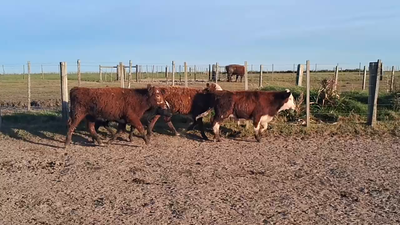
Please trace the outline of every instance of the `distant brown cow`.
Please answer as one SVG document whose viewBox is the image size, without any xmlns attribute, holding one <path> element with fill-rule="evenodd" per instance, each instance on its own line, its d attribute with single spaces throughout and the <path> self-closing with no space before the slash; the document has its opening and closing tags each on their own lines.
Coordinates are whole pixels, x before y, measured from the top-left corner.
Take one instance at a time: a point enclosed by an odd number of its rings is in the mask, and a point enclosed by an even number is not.
<svg viewBox="0 0 400 225">
<path fill-rule="evenodd" d="M 172 115 L 167 108 L 162 92 L 159 88 L 148 85 L 147 88 L 137 89 L 111 88 L 91 88 L 75 87 L 71 89 L 70 94 L 71 104 L 70 117 L 68 121 L 68 125 L 69 127 L 65 144 L 66 148 L 70 144 L 71 140 L 72 134 L 79 123 L 80 123 L 85 117 L 88 123 L 88 128 L 93 138 L 101 145 L 101 141 L 95 130 L 95 121 L 98 119 L 102 119 L 112 121 L 119 121 L 123 120 L 135 127 L 141 134 L 146 144 L 150 143 L 149 142 L 140 119 L 145 112 L 149 110 L 154 110 L 159 114 L 168 116 Z"/>
<path fill-rule="evenodd" d="M 223 89 L 217 84 L 215 83 L 209 84 L 208 82 L 204 90 L 198 89 L 182 87 L 170 86 L 172 87 L 160 87 L 160 89 L 164 94 L 165 100 L 172 113 L 177 114 L 187 115 L 192 114 L 193 123 L 186 130 L 192 130 L 198 124 L 203 139 L 208 139 L 204 132 L 204 128 L 202 118 L 195 119 L 199 114 L 203 113 L 202 116 L 203 117 L 209 113 L 212 106 L 210 103 L 214 101 L 212 101 L 213 95 L 210 91 L 218 91 Z M 152 132 L 154 126 L 157 121 L 161 115 L 156 115 L 149 124 L 147 128 L 147 135 L 150 136 Z M 179 135 L 171 121 L 171 116 L 164 116 L 164 120 L 175 135 Z M 120 123 L 118 127 L 117 134 L 119 134 L 125 130 L 125 123 Z M 97 121 L 96 128 L 101 125 L 108 127 L 108 121 Z M 130 138 L 132 137 L 133 128 L 131 129 Z M 115 139 L 115 135 L 111 138 Z M 110 130 L 108 131 L 112 134 Z"/>
<path fill-rule="evenodd" d="M 278 112 L 288 109 L 295 109 L 295 104 L 293 96 L 287 88 L 286 91 L 225 91 L 214 92 L 215 96 L 213 105 L 215 113 L 212 124 L 215 137 L 215 141 L 220 141 L 219 126 L 227 117 L 233 117 L 236 119 L 243 119 L 248 120 L 252 119 L 254 127 L 256 141 L 261 142 L 261 134 L 268 126 L 268 124 Z M 201 113 L 197 118 L 203 117 Z"/>
<path fill-rule="evenodd" d="M 240 77 L 240 82 L 242 82 L 242 79 L 245 73 L 245 67 L 241 65 L 235 64 L 225 66 L 225 67 L 227 74 L 227 79 L 229 83 L 232 79 L 232 76 L 235 75 L 236 75 L 236 79 L 235 82 L 237 82 L 239 75 Z"/>
</svg>

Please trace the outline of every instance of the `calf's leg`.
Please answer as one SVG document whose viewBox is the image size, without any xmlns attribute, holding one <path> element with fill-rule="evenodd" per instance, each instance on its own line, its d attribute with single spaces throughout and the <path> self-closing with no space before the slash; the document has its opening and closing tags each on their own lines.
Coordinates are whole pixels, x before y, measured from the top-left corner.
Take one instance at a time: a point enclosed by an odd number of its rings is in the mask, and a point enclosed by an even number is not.
<svg viewBox="0 0 400 225">
<path fill-rule="evenodd" d="M 260 128 L 261 130 L 261 125 L 260 120 L 261 116 L 254 116 L 253 123 L 255 135 L 255 138 L 257 142 L 261 142 L 261 133 Z"/>
<path fill-rule="evenodd" d="M 95 129 L 95 122 L 93 121 L 87 121 L 88 129 L 94 141 L 95 140 L 96 140 L 100 146 L 103 146 L 103 144 L 101 140 L 99 135 L 97 133 Z"/>
<path fill-rule="evenodd" d="M 117 131 L 114 135 L 113 134 L 111 138 L 108 142 L 109 144 L 116 140 L 117 138 L 121 136 L 122 132 L 124 131 L 126 127 L 126 123 L 118 123 L 118 126 Z"/>
<path fill-rule="evenodd" d="M 130 115 L 127 117 L 127 121 L 130 125 L 131 123 L 131 129 L 136 128 L 138 130 L 146 144 L 147 146 L 149 143 L 149 139 L 151 138 L 147 136 L 145 132 L 144 128 L 140 120 L 140 118 L 134 115 Z"/>
<path fill-rule="evenodd" d="M 220 125 L 222 121 L 221 119 L 217 118 L 214 116 L 214 119 L 212 124 L 213 128 L 214 136 L 214 140 L 215 142 L 219 142 L 221 141 L 220 138 L 220 129 L 219 131 Z"/>
<path fill-rule="evenodd" d="M 74 131 L 79 124 L 85 117 L 85 115 L 75 115 L 75 116 L 69 119 L 68 124 L 69 122 L 69 126 L 68 130 L 65 144 L 65 148 L 70 145 L 71 139 L 72 139 L 72 135 Z"/>
</svg>

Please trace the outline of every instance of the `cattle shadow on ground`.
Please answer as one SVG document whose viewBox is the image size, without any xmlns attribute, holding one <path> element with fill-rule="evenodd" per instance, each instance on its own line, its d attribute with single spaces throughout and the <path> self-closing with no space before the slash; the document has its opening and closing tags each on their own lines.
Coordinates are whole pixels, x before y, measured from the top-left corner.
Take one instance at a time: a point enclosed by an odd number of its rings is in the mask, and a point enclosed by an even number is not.
<svg viewBox="0 0 400 225">
<path fill-rule="evenodd" d="M 30 136 L 45 140 L 54 141 L 60 143 L 64 143 L 65 139 L 61 140 L 55 136 L 65 136 L 67 131 L 66 123 L 62 121 L 59 111 L 51 112 L 27 112 L 15 113 L 10 115 L 6 115 L 2 116 L 3 123 L 0 132 L 5 135 L 9 137 L 14 139 L 21 140 L 31 143 L 51 147 L 60 148 L 60 146 L 52 145 L 31 140 Z M 92 145 L 90 140 L 85 138 L 84 137 L 87 132 L 85 132 L 86 128 L 84 123 L 81 123 L 77 128 L 73 136 L 73 142 L 84 143 L 89 146 Z"/>
</svg>

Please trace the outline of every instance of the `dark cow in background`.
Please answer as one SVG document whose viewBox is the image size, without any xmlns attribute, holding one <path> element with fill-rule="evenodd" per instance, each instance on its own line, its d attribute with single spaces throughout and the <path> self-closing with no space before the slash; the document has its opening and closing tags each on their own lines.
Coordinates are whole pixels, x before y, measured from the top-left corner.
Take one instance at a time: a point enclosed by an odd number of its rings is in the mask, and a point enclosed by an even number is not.
<svg viewBox="0 0 400 225">
<path fill-rule="evenodd" d="M 70 105 L 71 103 L 70 117 L 68 121 L 68 131 L 65 146 L 67 147 L 71 141 L 72 134 L 81 121 L 86 118 L 89 131 L 94 139 L 101 145 L 101 141 L 95 130 L 95 121 L 101 119 L 111 121 L 121 121 L 123 120 L 135 127 L 141 134 L 146 144 L 150 143 L 149 142 L 140 119 L 146 111 L 152 110 L 157 114 L 171 116 L 172 114 L 167 110 L 167 106 L 160 88 L 148 85 L 147 88 L 137 89 L 111 88 L 93 88 L 75 87 L 70 90 Z"/>
<path fill-rule="evenodd" d="M 229 83 L 232 79 L 232 76 L 235 75 L 236 75 L 236 79 L 235 82 L 237 82 L 239 75 L 240 77 L 240 82 L 242 82 L 242 79 L 245 73 L 245 66 L 236 64 L 226 65 L 225 67 L 227 74 L 227 80 Z"/>
<path fill-rule="evenodd" d="M 214 92 L 215 96 L 213 105 L 215 113 L 212 124 L 215 137 L 215 141 L 220 141 L 219 126 L 226 118 L 231 117 L 238 119 L 253 120 L 256 141 L 261 142 L 261 134 L 268 126 L 268 124 L 278 112 L 288 109 L 295 109 L 296 105 L 295 106 L 294 98 L 290 90 L 286 89 L 285 91 L 224 91 Z M 201 113 L 197 118 L 204 116 Z"/>
</svg>

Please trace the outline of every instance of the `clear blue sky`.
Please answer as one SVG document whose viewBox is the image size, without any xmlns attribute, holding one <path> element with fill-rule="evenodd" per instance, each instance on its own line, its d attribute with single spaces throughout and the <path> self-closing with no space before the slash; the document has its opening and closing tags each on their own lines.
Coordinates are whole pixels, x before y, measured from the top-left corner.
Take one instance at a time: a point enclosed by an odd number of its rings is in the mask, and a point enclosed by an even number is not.
<svg viewBox="0 0 400 225">
<path fill-rule="evenodd" d="M 206 64 L 218 62 L 222 65 L 229 63 L 242 63 L 246 60 L 251 64 L 262 64 L 291 65 L 295 63 L 304 63 L 308 58 L 312 64 L 333 65 L 337 63 L 357 67 L 359 62 L 366 63 L 380 58 L 387 65 L 399 65 L 400 41 L 400 0 L 363 1 L 349 0 L 302 0 L 282 0 L 278 1 L 258 0 L 241 1 L 235 0 L 213 0 L 191 1 L 177 0 L 137 1 L 71 0 L 67 1 L 53 0 L 14 0 L 0 2 L 0 64 L 11 65 L 21 65 L 30 60 L 33 64 L 48 63 L 56 64 L 62 60 L 74 64 L 79 57 L 83 64 L 117 63 L 121 61 L 126 63 L 130 59 L 136 64 L 170 64 L 171 60 L 181 63 L 186 60 L 189 64 Z"/>
</svg>

